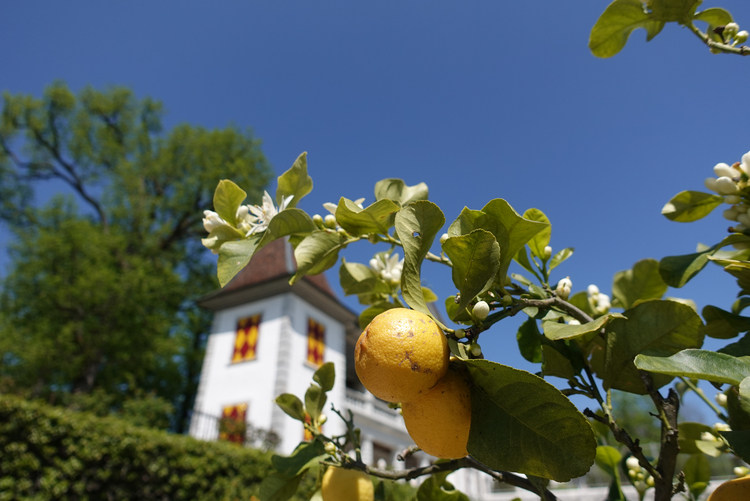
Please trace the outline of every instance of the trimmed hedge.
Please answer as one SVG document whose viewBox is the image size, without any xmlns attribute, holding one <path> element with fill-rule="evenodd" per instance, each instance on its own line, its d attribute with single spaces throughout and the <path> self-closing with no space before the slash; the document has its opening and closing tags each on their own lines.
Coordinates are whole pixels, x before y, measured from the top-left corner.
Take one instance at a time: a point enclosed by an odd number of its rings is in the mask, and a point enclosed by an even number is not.
<svg viewBox="0 0 750 501">
<path fill-rule="evenodd" d="M 259 484 L 272 470 L 269 454 L 221 442 L 202 442 L 189 437 L 138 427 L 118 419 L 71 411 L 0 394 L 0 500 L 117 500 L 132 499 L 155 500 L 247 500 L 258 493 Z"/>
</svg>

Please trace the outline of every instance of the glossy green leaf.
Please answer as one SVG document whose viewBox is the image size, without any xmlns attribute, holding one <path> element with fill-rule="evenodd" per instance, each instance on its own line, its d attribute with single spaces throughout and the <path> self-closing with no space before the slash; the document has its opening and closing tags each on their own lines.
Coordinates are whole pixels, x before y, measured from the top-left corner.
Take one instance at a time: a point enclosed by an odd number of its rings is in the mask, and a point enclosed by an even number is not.
<svg viewBox="0 0 750 501">
<path fill-rule="evenodd" d="M 747 334 L 738 341 L 730 344 L 720 349 L 716 352 L 722 353 L 736 357 L 745 357 L 750 356 L 750 334 Z"/>
<path fill-rule="evenodd" d="M 260 486 L 260 501 L 286 501 L 296 494 L 297 489 L 304 473 L 295 476 L 290 478 L 280 473 L 273 472 L 264 479 Z"/>
<path fill-rule="evenodd" d="M 701 219 L 706 216 L 716 208 L 723 203 L 723 197 L 717 195 L 694 191 L 683 191 L 672 198 L 662 209 L 661 213 L 670 220 L 678 222 L 692 222 Z"/>
<path fill-rule="evenodd" d="M 340 283 L 345 295 L 369 293 L 391 293 L 391 287 L 384 282 L 370 267 L 359 263 L 349 263 L 343 260 L 339 269 L 339 275 Z"/>
<path fill-rule="evenodd" d="M 393 227 L 396 213 L 400 210 L 400 206 L 396 203 L 389 199 L 382 199 L 363 209 L 358 206 L 352 201 L 342 197 L 340 200 L 335 214 L 338 224 L 349 233 L 356 236 L 372 233 L 382 234 L 386 234 L 389 228 Z"/>
<path fill-rule="evenodd" d="M 300 443 L 290 456 L 286 457 L 274 454 L 271 459 L 272 466 L 280 473 L 288 477 L 293 477 L 307 469 L 309 467 L 309 463 L 325 453 L 324 445 L 321 440 L 312 440 L 314 441 Z"/>
<path fill-rule="evenodd" d="M 520 353 L 526 360 L 532 363 L 542 363 L 542 335 L 539 331 L 535 318 L 529 318 L 520 326 L 516 336 Z"/>
<path fill-rule="evenodd" d="M 542 258 L 544 255 L 544 248 L 549 245 L 551 237 L 551 227 L 550 222 L 546 215 L 541 210 L 534 208 L 526 210 L 523 216 L 525 219 L 544 223 L 548 225 L 528 241 L 528 245 L 535 256 Z"/>
<path fill-rule="evenodd" d="M 750 402 L 745 398 L 741 398 L 737 387 L 732 387 L 723 393 L 727 396 L 727 403 L 726 407 L 729 420 L 728 423 L 733 431 L 750 431 Z"/>
<path fill-rule="evenodd" d="M 371 305 L 360 314 L 359 319 L 359 325 L 360 329 L 364 330 L 376 316 L 383 312 L 399 306 L 394 304 L 387 301 L 380 301 Z"/>
<path fill-rule="evenodd" d="M 533 374 L 485 360 L 470 360 L 465 362 L 473 381 L 472 390 L 472 424 L 467 448 L 471 455 L 494 470 L 512 471 L 563 482 L 584 475 L 594 462 L 597 444 L 592 428 L 586 419 L 568 399 L 553 386 Z"/>
<path fill-rule="evenodd" d="M 696 13 L 693 20 L 706 22 L 708 25 L 705 33 L 713 40 L 717 42 L 723 43 L 724 41 L 720 35 L 713 32 L 714 28 L 725 25 L 733 21 L 731 14 L 727 11 L 721 8 L 708 8 L 701 12 Z"/>
<path fill-rule="evenodd" d="M 435 237 L 445 222 L 444 215 L 437 205 L 428 201 L 422 200 L 411 203 L 398 212 L 395 219 L 395 225 L 405 253 L 401 284 L 402 295 L 404 299 L 411 308 L 431 316 L 422 293 L 421 282 L 421 265 L 433 242 Z"/>
<path fill-rule="evenodd" d="M 545 344 L 542 348 L 543 357 L 542 368 L 542 372 L 544 376 L 552 376 L 570 380 L 575 380 L 575 371 L 570 361 L 551 346 Z"/>
<path fill-rule="evenodd" d="M 297 264 L 297 271 L 290 281 L 290 283 L 294 283 L 306 275 L 316 275 L 335 265 L 338 259 L 338 252 L 346 246 L 347 239 L 336 232 L 330 232 L 323 230 L 318 230 L 313 232 L 300 242 L 294 252 L 295 257 Z"/>
<path fill-rule="evenodd" d="M 499 226 L 495 220 L 480 210 L 472 210 L 465 207 L 459 215 L 448 228 L 447 234 L 451 237 L 461 236 L 468 234 L 476 229 L 484 229 L 491 232 L 497 237 Z"/>
<path fill-rule="evenodd" d="M 626 319 L 614 319 L 607 327 L 607 341 L 604 357 L 604 371 L 603 384 L 605 389 L 612 388 L 638 394 L 645 394 L 645 389 L 633 361 L 638 354 L 660 357 L 667 357 L 688 348 L 699 348 L 703 342 L 703 335 L 700 330 L 702 323 L 696 312 L 686 305 L 672 301 L 650 300 L 642 303 L 624 312 Z M 652 378 L 656 389 L 670 382 L 672 377 L 663 375 L 657 375 Z M 592 360 L 601 375 L 602 366 Z"/>
<path fill-rule="evenodd" d="M 653 17 L 664 22 L 675 22 L 683 24 L 690 22 L 694 15 L 697 8 L 702 2 L 702 0 L 651 0 L 649 4 Z"/>
<path fill-rule="evenodd" d="M 443 244 L 443 250 L 453 264 L 452 269 L 452 275 L 453 283 L 459 291 L 461 298 L 456 312 L 461 313 L 476 296 L 490 289 L 494 282 L 500 263 L 500 248 L 494 236 L 489 232 L 478 228 L 467 235 L 448 238 Z"/>
<path fill-rule="evenodd" d="M 427 303 L 435 302 L 439 300 L 438 296 L 430 289 L 426 287 L 422 287 L 422 293 L 424 298 Z"/>
<path fill-rule="evenodd" d="M 501 262 L 497 277 L 504 278 L 512 261 L 513 257 L 535 236 L 549 226 L 547 223 L 529 220 L 522 217 L 503 199 L 493 199 L 481 209 L 490 219 L 482 228 L 493 233 L 500 247 L 501 257 Z"/>
<path fill-rule="evenodd" d="M 731 339 L 743 332 L 750 331 L 750 318 L 734 314 L 714 306 L 708 305 L 702 311 L 703 317 L 706 323 L 703 330 L 706 336 L 719 339 Z"/>
<path fill-rule="evenodd" d="M 750 431 L 733 431 L 729 432 L 720 432 L 721 436 L 725 438 L 733 452 L 745 462 L 750 464 Z"/>
<path fill-rule="evenodd" d="M 276 202 L 279 206 L 286 197 L 293 196 L 287 207 L 290 208 L 295 207 L 306 195 L 312 191 L 313 185 L 312 178 L 308 175 L 306 157 L 308 153 L 304 152 L 295 160 L 292 166 L 278 178 L 278 185 L 276 193 Z"/>
<path fill-rule="evenodd" d="M 376 183 L 375 188 L 375 196 L 376 200 L 380 200 L 387 199 L 396 201 L 402 206 L 420 200 L 428 200 L 428 187 L 424 182 L 413 186 L 407 186 L 402 179 L 384 179 Z"/>
<path fill-rule="evenodd" d="M 646 30 L 648 42 L 654 38 L 663 28 L 664 22 L 655 19 L 645 12 L 641 0 L 615 0 L 605 10 L 592 28 L 589 39 L 589 48 L 595 56 L 603 58 L 612 57 L 624 48 L 631 33 L 634 29 L 642 28 Z"/>
<path fill-rule="evenodd" d="M 305 413 L 303 405 L 299 398 L 292 394 L 285 393 L 278 396 L 275 400 L 276 404 L 288 415 L 294 419 L 303 422 L 305 421 Z"/>
<path fill-rule="evenodd" d="M 447 297 L 444 303 L 447 314 L 449 318 L 453 321 L 457 323 L 471 324 L 473 322 L 469 314 L 468 310 L 464 308 L 464 309 L 459 312 L 459 305 L 455 301 L 456 295 Z"/>
<path fill-rule="evenodd" d="M 449 337 L 448 341 L 448 345 L 452 355 L 463 360 L 471 359 L 471 356 L 467 346 L 465 343 L 459 342 Z"/>
<path fill-rule="evenodd" d="M 591 305 L 589 301 L 588 295 L 586 291 L 581 291 L 576 293 L 569 297 L 568 302 L 589 315 L 589 316 L 593 317 L 595 314 Z"/>
<path fill-rule="evenodd" d="M 443 472 L 430 475 L 420 486 L 416 495 L 416 501 L 470 501 L 466 495 L 455 489 L 453 485 L 446 480 L 447 475 L 451 472 Z"/>
<path fill-rule="evenodd" d="M 219 255 L 217 267 L 217 275 L 222 288 L 238 273 L 248 264 L 257 247 L 258 239 L 253 239 L 243 240 L 224 243 L 219 250 Z"/>
<path fill-rule="evenodd" d="M 690 492 L 696 499 L 706 488 L 711 477 L 711 470 L 709 461 L 704 454 L 694 454 L 686 461 L 682 469 L 685 475 L 685 482 Z"/>
<path fill-rule="evenodd" d="M 750 362 L 721 353 L 706 350 L 688 349 L 667 357 L 640 355 L 636 357 L 635 364 L 639 369 L 654 373 L 702 379 L 716 383 L 725 383 L 737 386 L 746 377 L 750 376 Z"/>
<path fill-rule="evenodd" d="M 622 491 L 621 482 L 619 471 L 619 464 L 622 459 L 621 453 L 614 447 L 603 445 L 597 446 L 595 463 L 612 478 L 610 489 L 608 496 L 607 501 L 624 501 L 626 499 Z"/>
<path fill-rule="evenodd" d="M 716 245 L 692 254 L 677 256 L 669 256 L 662 258 L 659 264 L 659 272 L 662 278 L 669 286 L 679 288 L 685 285 L 688 281 L 705 267 L 708 262 L 710 256 L 721 248 L 731 244 L 740 242 L 747 241 L 747 237 L 737 234 L 733 234 L 723 239 L 720 243 Z"/>
<path fill-rule="evenodd" d="M 702 423 L 692 422 L 682 422 L 678 424 L 678 444 L 680 448 L 680 453 L 689 455 L 701 453 L 701 449 L 695 443 L 702 441 L 702 437 L 704 433 L 714 433 L 713 429 L 709 426 Z"/>
<path fill-rule="evenodd" d="M 315 231 L 319 230 L 308 214 L 302 210 L 294 208 L 290 208 L 278 213 L 272 218 L 262 236 L 256 251 L 273 241 L 280 238 L 293 235 L 306 236 Z"/>
<path fill-rule="evenodd" d="M 513 259 L 525 269 L 533 274 L 541 284 L 543 282 L 542 278 L 537 272 L 529 259 L 526 248 L 525 246 L 519 250 Z"/>
<path fill-rule="evenodd" d="M 556 253 L 552 258 L 548 266 L 549 272 L 555 268 L 574 254 L 574 248 L 570 247 L 561 250 Z"/>
<path fill-rule="evenodd" d="M 229 180 L 221 180 L 218 184 L 214 193 L 213 201 L 215 210 L 221 218 L 225 220 L 230 226 L 235 227 L 237 226 L 236 214 L 239 207 L 246 198 L 247 194 L 233 182 Z"/>
<path fill-rule="evenodd" d="M 544 336 L 551 340 L 573 339 L 596 334 L 611 321 L 617 319 L 625 319 L 626 317 L 618 313 L 611 313 L 598 318 L 592 322 L 579 325 L 571 325 L 563 323 L 551 322 L 547 322 L 543 323 Z"/>
<path fill-rule="evenodd" d="M 618 272 L 614 275 L 613 286 L 612 292 L 614 297 L 619 301 L 619 306 L 625 309 L 630 308 L 640 301 L 652 299 L 661 299 L 668 288 L 667 284 L 663 281 L 659 273 L 659 262 L 653 259 L 644 259 L 636 263 L 632 269 Z"/>
<path fill-rule="evenodd" d="M 318 384 L 311 384 L 305 394 L 305 409 L 312 419 L 316 419 L 322 411 L 327 400 L 326 394 Z"/>
<path fill-rule="evenodd" d="M 328 392 L 332 390 L 335 382 L 335 367 L 332 362 L 328 362 L 320 366 L 313 375 L 313 380 L 320 385 L 324 392 Z"/>
</svg>

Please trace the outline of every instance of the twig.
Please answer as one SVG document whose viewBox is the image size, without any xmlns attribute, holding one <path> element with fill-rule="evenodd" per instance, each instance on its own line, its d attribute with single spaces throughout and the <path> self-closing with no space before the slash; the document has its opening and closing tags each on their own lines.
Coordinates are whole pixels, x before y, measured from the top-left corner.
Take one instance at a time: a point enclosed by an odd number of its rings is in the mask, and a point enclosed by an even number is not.
<svg viewBox="0 0 750 501">
<path fill-rule="evenodd" d="M 714 403 L 709 400 L 701 389 L 697 385 L 693 384 L 691 380 L 680 376 L 680 379 L 693 391 L 716 413 L 718 417 L 726 423 L 729 419 Z"/>
<path fill-rule="evenodd" d="M 744 45 L 737 47 L 717 42 L 713 40 L 705 33 L 690 22 L 685 24 L 703 43 L 711 49 L 717 49 L 724 53 L 730 53 L 745 56 L 750 55 L 750 48 Z"/>
</svg>

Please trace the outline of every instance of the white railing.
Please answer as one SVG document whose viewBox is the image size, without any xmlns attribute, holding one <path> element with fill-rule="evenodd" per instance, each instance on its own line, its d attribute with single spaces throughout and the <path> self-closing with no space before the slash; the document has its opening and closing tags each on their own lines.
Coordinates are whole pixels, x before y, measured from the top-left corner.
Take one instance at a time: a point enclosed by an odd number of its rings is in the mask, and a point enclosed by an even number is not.
<svg viewBox="0 0 750 501">
<path fill-rule="evenodd" d="M 388 407 L 388 404 L 376 398 L 370 393 L 364 393 L 347 387 L 346 392 L 346 404 L 347 408 L 362 415 L 376 419 L 389 425 L 396 425 L 401 424 L 401 418 L 397 411 Z"/>
</svg>

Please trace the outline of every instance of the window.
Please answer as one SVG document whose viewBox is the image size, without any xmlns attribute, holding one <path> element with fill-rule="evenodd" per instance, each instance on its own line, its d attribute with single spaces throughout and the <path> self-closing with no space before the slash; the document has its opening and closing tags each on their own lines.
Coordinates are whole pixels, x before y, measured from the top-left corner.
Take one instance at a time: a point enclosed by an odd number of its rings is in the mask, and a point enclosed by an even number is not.
<svg viewBox="0 0 750 501">
<path fill-rule="evenodd" d="M 256 353 L 261 315 L 257 314 L 249 317 L 240 318 L 237 323 L 235 342 L 231 363 L 235 363 L 252 360 L 256 359 Z"/>
<path fill-rule="evenodd" d="M 247 428 L 246 420 L 248 404 L 240 404 L 236 405 L 223 407 L 221 420 L 219 422 L 219 439 L 239 444 L 245 443 Z"/>
<path fill-rule="evenodd" d="M 308 318 L 308 339 L 307 362 L 315 366 L 321 366 L 324 362 L 325 340 L 325 327 L 321 324 L 310 318 Z"/>
</svg>

